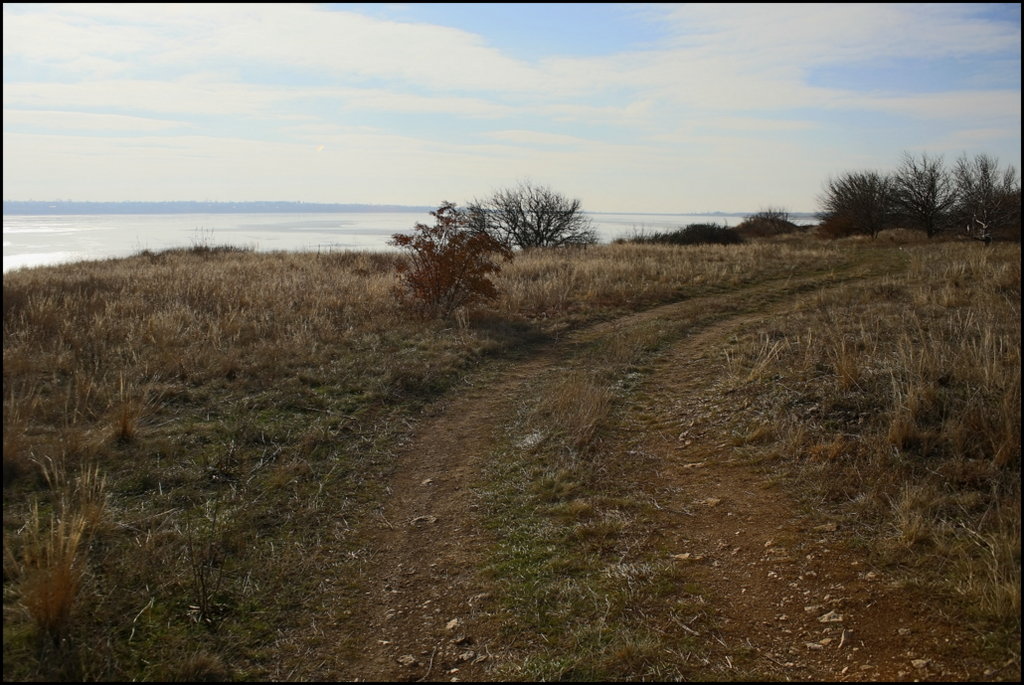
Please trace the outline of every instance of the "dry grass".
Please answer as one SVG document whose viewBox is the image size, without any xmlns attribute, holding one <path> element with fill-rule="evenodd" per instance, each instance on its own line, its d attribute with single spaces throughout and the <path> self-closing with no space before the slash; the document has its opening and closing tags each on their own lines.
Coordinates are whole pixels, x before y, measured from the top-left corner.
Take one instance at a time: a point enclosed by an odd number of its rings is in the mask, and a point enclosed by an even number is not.
<svg viewBox="0 0 1024 685">
<path fill-rule="evenodd" d="M 21 580 L 20 589 L 21 601 L 35 625 L 56 643 L 66 634 L 75 602 L 80 588 L 83 571 L 80 550 L 86 526 L 85 517 L 73 513 L 51 518 L 45 524 L 37 505 L 32 507 L 28 520 L 16 541 L 5 541 L 5 551 L 10 545 L 19 548 L 13 563 Z"/>
<path fill-rule="evenodd" d="M 4 275 L 5 679 L 37 679 L 51 672 L 25 635 L 34 630 L 61 635 L 89 656 L 76 678 L 119 680 L 183 677 L 278 679 L 297 673 L 312 679 L 357 657 L 358 641 L 336 645 L 329 665 L 306 664 L 311 614 L 358 635 L 370 517 L 384 497 L 395 451 L 424 407 L 477 365 L 591 323 L 654 305 L 842 267 L 855 259 L 842 243 L 779 241 L 735 246 L 683 247 L 616 245 L 573 251 L 527 251 L 505 267 L 495 282 L 501 296 L 490 310 L 458 311 L 451 321 L 422 322 L 409 317 L 393 298 L 397 254 L 272 254 L 225 250 L 182 250 L 118 260 L 15 271 Z M 760 367 L 737 355 L 738 384 L 796 372 L 815 400 L 846 419 L 867 413 L 879 455 L 903 440 L 906 461 L 921 458 L 956 483 L 999 483 L 1000 493 L 941 502 L 890 493 L 891 508 L 904 510 L 908 534 L 890 536 L 906 547 L 917 509 L 963 507 L 986 525 L 973 527 L 955 566 L 962 591 L 1013 607 L 1013 565 L 1013 490 L 1003 474 L 1019 468 L 1019 268 L 998 249 L 961 265 L 940 249 L 908 247 L 910 280 L 894 277 L 865 293 L 851 289 L 852 302 L 810 298 L 794 320 L 809 324 L 780 338 L 757 339 Z M 558 418 L 521 433 L 540 436 L 521 449 L 558 458 L 537 466 L 524 490 L 543 505 L 538 530 L 604 555 L 629 541 L 631 502 L 594 486 L 610 470 L 600 462 L 600 441 L 633 371 L 666 334 L 656 323 L 597 340 L 545 388 L 546 416 Z M 614 617 L 630 614 L 631 601 L 652 603 L 670 570 L 611 572 L 605 560 L 590 570 L 620 602 L 610 609 L 561 575 L 580 560 L 546 553 L 539 567 L 553 584 L 523 601 L 551 626 L 580 615 L 604 616 L 574 633 L 576 641 L 607 645 L 596 673 L 617 673 L 615 662 L 668 678 L 678 674 L 651 657 L 650 625 L 617 635 Z M 827 442 L 848 423 L 810 424 L 775 431 L 796 449 Z M 573 659 L 530 672 L 564 676 L 590 671 Z M 951 461 L 914 453 L 923 444 L 964 455 Z M 518 563 L 533 564 L 539 549 L 524 537 Z M 191 525 L 211 509 L 218 511 L 216 531 Z M 910 307 L 919 318 L 889 330 L 874 320 L 900 321 Z M 592 602 L 592 614 L 574 614 L 576 600 Z M 933 273 L 943 273 L 943 288 L 926 285 Z M 749 447 L 761 449 L 769 436 L 753 435 Z M 1012 323 L 1005 309 L 1016 303 L 1016 343 Z M 55 569 L 28 583 L 34 569 Z M 16 608 L 38 606 L 38 619 Z M 953 351 L 941 346 L 942 339 L 959 340 Z"/>
<path fill-rule="evenodd" d="M 788 274 L 835 268 L 848 257 L 834 245 L 823 243 L 750 243 L 736 246 L 663 246 L 619 244 L 574 251 L 530 251 L 518 255 L 513 263 L 505 267 L 495 280 L 501 296 L 497 306 L 505 315 L 539 317 L 585 315 L 596 307 L 628 309 L 715 290 L 722 291 Z"/>
<path fill-rule="evenodd" d="M 615 432 L 623 428 L 622 411 L 663 348 L 691 331 L 743 310 L 753 299 L 789 292 L 788 280 L 761 270 L 761 281 L 736 280 L 721 296 L 702 297 L 693 304 L 588 329 L 585 335 L 570 337 L 563 356 L 524 395 L 520 416 L 506 427 L 508 438 L 503 448 L 488 461 L 489 485 L 483 497 L 496 540 L 491 569 L 502 596 L 502 639 L 514 653 L 497 675 L 516 680 L 671 680 L 722 677 L 710 664 L 706 634 L 714 622 L 711 608 L 689 580 L 685 567 L 666 557 L 654 522 L 658 506 L 650 492 L 657 487 L 636 474 L 657 474 L 658 467 L 642 449 L 623 449 Z M 768 368 L 782 349 L 774 340 L 764 339 L 762 368 Z M 746 434 L 745 442 L 773 442 L 776 434 L 768 425 Z M 750 259 L 763 257 L 756 249 L 737 256 Z M 746 375 L 764 381 L 756 371 Z"/>
<path fill-rule="evenodd" d="M 392 455 L 424 404 L 438 397 L 475 365 L 601 318 L 702 292 L 785 276 L 799 269 L 832 269 L 847 258 L 833 246 L 814 244 L 771 248 L 675 248 L 608 246 L 576 251 L 530 251 L 518 255 L 496 281 L 501 297 L 491 310 L 457 311 L 451 321 L 422 322 L 408 315 L 394 299 L 398 253 L 284 254 L 225 249 L 186 249 L 115 260 L 14 271 L 4 275 L 4 523 L 13 565 L 30 568 L 14 551 L 52 548 L 49 559 L 64 559 L 67 612 L 54 607 L 48 620 L 90 657 L 64 675 L 102 679 L 163 678 L 195 653 L 195 640 L 204 640 L 203 670 L 270 679 L 307 668 L 297 647 L 284 660 L 265 644 L 305 645 L 307 614 L 323 611 L 316 599 L 325 585 L 338 588 L 332 608 L 338 622 L 361 601 L 360 576 L 366 545 L 364 523 L 384 495 Z M 591 400 L 590 413 L 567 420 L 567 430 L 581 446 L 599 432 L 610 394 L 620 390 L 581 371 L 565 378 L 563 406 L 579 391 Z M 34 623 L 15 611 L 5 622 L 5 677 L 30 679 L 50 673 L 23 637 Z M 211 507 L 219 512 L 216 535 L 193 527 Z M 612 343 L 607 353 L 633 357 L 647 342 Z M 23 573 L 5 576 L 7 604 L 18 600 Z M 50 464 L 61 464 L 79 490 L 57 487 Z M 338 664 L 354 656 L 355 643 L 335 649 Z M 56 587 L 56 576 L 39 587 Z"/>
<path fill-rule="evenodd" d="M 536 406 L 536 411 L 545 418 L 545 422 L 550 430 L 554 430 L 567 436 L 572 444 L 578 448 L 591 444 L 598 429 L 610 410 L 613 395 L 608 383 L 597 374 L 585 370 L 573 369 L 566 372 L 544 396 L 543 400 Z"/>
<path fill-rule="evenodd" d="M 63 463 L 49 460 L 39 466 L 48 487 L 51 502 L 49 513 L 41 514 L 38 498 L 30 502 L 27 518 L 18 530 L 4 536 L 5 577 L 16 579 L 19 601 L 42 636 L 58 647 L 67 635 L 73 612 L 81 587 L 86 564 L 84 548 L 89 538 L 100 530 L 106 507 L 106 483 L 96 467 L 84 467 L 74 479 L 70 478 Z"/>
<path fill-rule="evenodd" d="M 790 314 L 771 322 L 774 342 L 769 346 L 764 334 L 752 334 L 737 342 L 727 361 L 734 386 L 753 399 L 752 415 L 772 414 L 786 445 L 750 446 L 752 454 L 774 452 L 773 469 L 789 462 L 813 499 L 824 496 L 858 528 L 882 559 L 982 621 L 1020 634 L 1020 246 L 1000 245 L 989 248 L 954 242 L 906 247 L 907 273 L 804 298 Z"/>
</svg>

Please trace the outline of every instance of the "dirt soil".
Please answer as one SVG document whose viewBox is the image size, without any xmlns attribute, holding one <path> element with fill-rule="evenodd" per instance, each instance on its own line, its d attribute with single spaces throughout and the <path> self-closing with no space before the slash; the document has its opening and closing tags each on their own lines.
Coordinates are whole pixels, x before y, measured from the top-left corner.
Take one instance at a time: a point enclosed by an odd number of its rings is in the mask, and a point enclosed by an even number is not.
<svg viewBox="0 0 1024 685">
<path fill-rule="evenodd" d="M 649 469 L 642 471 L 648 493 L 658 504 L 658 540 L 718 602 L 714 632 L 702 634 L 712 649 L 706 672 L 727 681 L 740 659 L 769 679 L 812 681 L 973 680 L 1006 678 L 1008 672 L 970 657 L 969 636 L 952 618 L 940 614 L 926 596 L 900 585 L 873 566 L 844 539 L 844 529 L 821 515 L 805 514 L 798 503 L 756 465 L 738 457 L 726 436 L 732 400 L 723 396 L 713 364 L 706 363 L 733 331 L 763 324 L 781 303 L 758 305 L 747 298 L 744 307 L 682 336 L 655 360 L 655 369 L 632 395 L 615 442 L 618 449 L 644 452 Z M 492 365 L 431 410 L 402 451 L 373 546 L 362 659 L 337 676 L 351 681 L 484 681 L 499 678 L 495 671 L 508 656 L 499 641 L 494 592 L 481 571 L 491 539 L 482 522 L 477 494 L 482 464 L 518 405 L 529 400 L 537 379 L 579 341 L 614 334 L 615 328 L 655 318 L 677 319 L 707 308 L 707 303 L 689 300 L 586 329 L 535 351 L 522 360 Z"/>
<path fill-rule="evenodd" d="M 973 651 L 968 634 L 951 619 L 940 614 L 921 591 L 909 588 L 869 564 L 845 539 L 843 527 L 819 514 L 809 513 L 761 468 L 738 456 L 726 436 L 731 419 L 728 408 L 737 402 L 717 388 L 709 353 L 734 331 L 761 323 L 758 316 L 727 320 L 677 345 L 637 395 L 640 401 L 633 413 L 644 417 L 643 426 L 626 424 L 623 430 L 632 450 L 645 450 L 657 469 L 648 477 L 662 517 L 658 532 L 708 596 L 719 598 L 717 634 L 708 637 L 715 653 L 708 666 L 722 678 L 728 680 L 738 654 L 755 657 L 757 671 L 772 679 L 810 681 L 969 681 L 997 678 L 997 670 L 969 655 Z"/>
</svg>

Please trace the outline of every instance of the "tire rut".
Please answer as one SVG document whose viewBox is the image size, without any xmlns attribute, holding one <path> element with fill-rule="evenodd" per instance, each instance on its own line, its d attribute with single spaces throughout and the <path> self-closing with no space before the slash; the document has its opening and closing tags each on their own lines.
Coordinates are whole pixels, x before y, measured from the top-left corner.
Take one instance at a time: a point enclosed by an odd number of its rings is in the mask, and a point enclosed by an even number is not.
<svg viewBox="0 0 1024 685">
<path fill-rule="evenodd" d="M 720 322 L 666 349 L 632 400 L 618 431 L 618 451 L 643 454 L 648 468 L 638 478 L 658 504 L 657 517 L 649 524 L 660 545 L 679 561 L 713 607 L 715 629 L 708 638 L 713 654 L 703 666 L 720 679 L 759 677 L 767 679 L 817 681 L 974 680 L 984 678 L 985 665 L 960 656 L 970 650 L 964 632 L 929 606 L 929 597 L 905 587 L 871 565 L 847 544 L 846 531 L 824 518 L 802 514 L 800 503 L 760 468 L 738 454 L 729 439 L 734 426 L 729 406 L 742 401 L 715 387 L 722 355 L 708 353 L 740 328 L 762 325 L 772 313 L 762 312 Z"/>
<path fill-rule="evenodd" d="M 543 375 L 582 346 L 613 337 L 630 328 L 656 320 L 673 329 L 680 345 L 687 345 L 751 318 L 750 314 L 803 291 L 872 274 L 854 268 L 845 274 L 828 273 L 765 283 L 727 294 L 680 301 L 587 327 L 534 351 L 527 361 L 497 363 L 470 378 L 465 387 L 451 393 L 417 427 L 407 445 L 400 449 L 388 500 L 378 514 L 370 556 L 364 618 L 361 626 L 362 658 L 351 665 L 345 679 L 379 681 L 488 680 L 493 667 L 502 659 L 493 591 L 480 570 L 487 557 L 491 534 L 482 527 L 477 493 L 482 462 L 494 449 L 503 428 L 521 404 L 531 402 L 531 388 Z M 698 333 L 709 325 L 712 332 Z"/>
</svg>

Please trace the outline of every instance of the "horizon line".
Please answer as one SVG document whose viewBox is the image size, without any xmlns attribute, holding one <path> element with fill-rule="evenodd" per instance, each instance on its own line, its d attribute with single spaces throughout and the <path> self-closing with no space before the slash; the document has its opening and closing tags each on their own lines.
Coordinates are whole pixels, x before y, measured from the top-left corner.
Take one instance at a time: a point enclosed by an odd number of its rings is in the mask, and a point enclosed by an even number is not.
<svg viewBox="0 0 1024 685">
<path fill-rule="evenodd" d="M 369 208 L 390 209 L 396 211 L 429 211 L 436 208 L 432 205 L 410 205 L 398 203 L 332 202 L 315 202 L 299 200 L 125 200 L 108 201 L 59 199 L 51 200 L 15 200 L 3 199 L 4 215 L 26 214 L 23 212 L 8 212 L 8 205 L 31 205 L 37 209 L 42 205 L 123 205 L 146 206 L 173 205 L 273 205 L 281 206 L 301 205 L 305 208 Z M 711 215 L 730 216 L 745 216 L 754 214 L 763 210 L 749 211 L 728 211 L 718 210 L 669 212 L 590 210 L 583 209 L 586 214 L 628 214 L 658 216 L 707 216 Z M 816 212 L 796 211 L 789 211 L 789 215 L 812 215 Z"/>
</svg>

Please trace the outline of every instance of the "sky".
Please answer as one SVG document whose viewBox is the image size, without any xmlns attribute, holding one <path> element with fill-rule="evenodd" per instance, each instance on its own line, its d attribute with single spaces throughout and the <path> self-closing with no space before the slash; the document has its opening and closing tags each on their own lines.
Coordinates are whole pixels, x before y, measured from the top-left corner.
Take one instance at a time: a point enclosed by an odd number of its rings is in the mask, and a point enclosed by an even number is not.
<svg viewBox="0 0 1024 685">
<path fill-rule="evenodd" d="M 443 201 L 465 203 L 526 180 L 580 200 L 588 211 L 669 213 L 782 209 L 814 212 L 826 178 L 850 171 L 895 169 L 904 153 L 941 155 L 948 165 L 963 155 L 989 154 L 1021 170 L 1021 17 L 1019 4 L 308 4 L 3 4 L 3 199 L 11 200 L 146 201 L 294 201 L 438 206 Z"/>
</svg>

